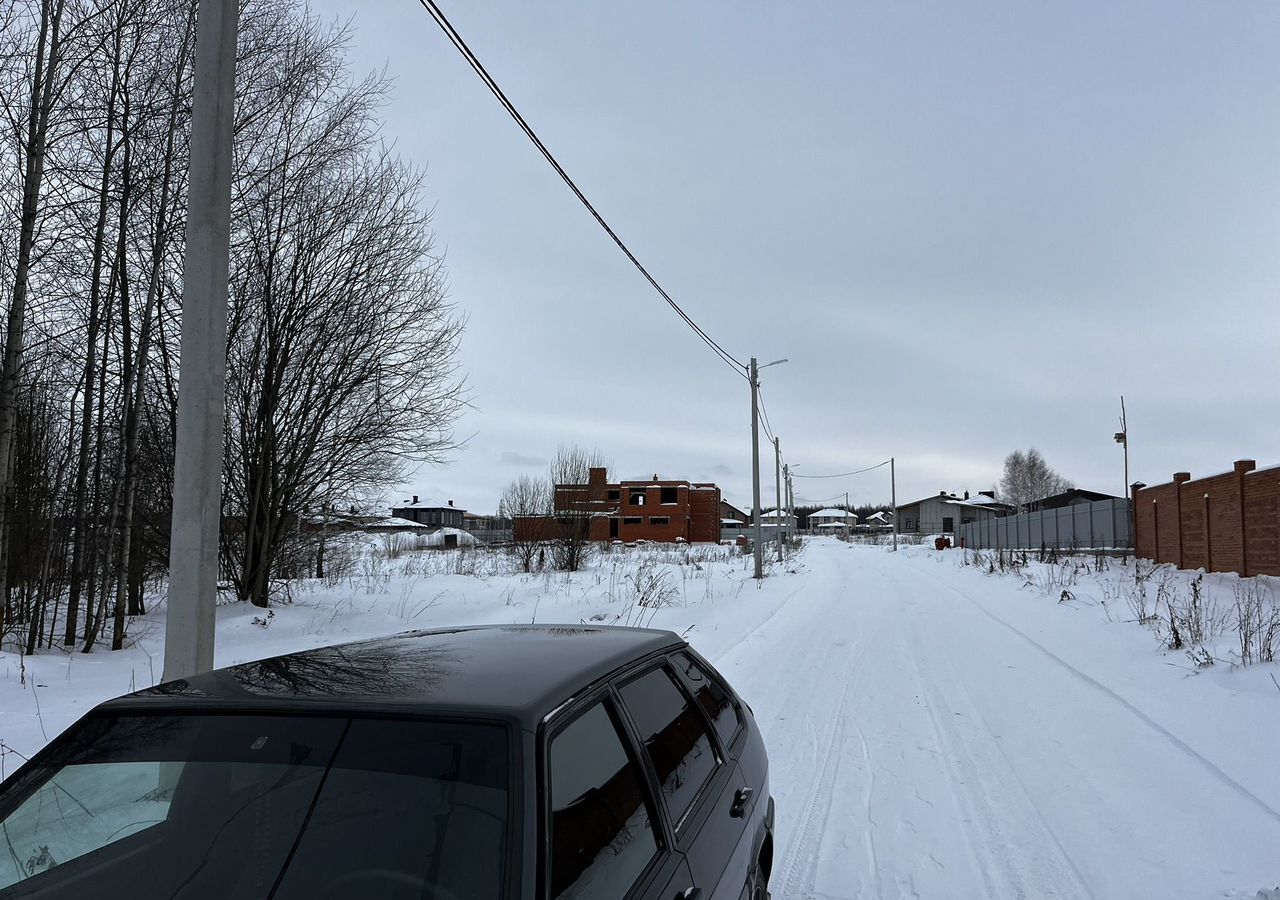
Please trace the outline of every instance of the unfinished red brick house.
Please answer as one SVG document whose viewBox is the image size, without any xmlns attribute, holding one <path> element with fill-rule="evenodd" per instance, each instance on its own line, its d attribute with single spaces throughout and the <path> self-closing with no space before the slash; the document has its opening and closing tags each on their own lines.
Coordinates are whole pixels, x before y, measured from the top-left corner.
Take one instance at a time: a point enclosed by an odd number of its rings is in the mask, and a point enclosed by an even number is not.
<svg viewBox="0 0 1280 900">
<path fill-rule="evenodd" d="M 566 527 L 583 527 L 592 541 L 599 541 L 710 542 L 719 542 L 721 491 L 715 484 L 655 478 L 608 483 L 605 468 L 591 468 L 587 484 L 558 484 L 554 486 L 553 517 L 523 517 L 515 519 L 516 540 L 546 539 Z"/>
</svg>

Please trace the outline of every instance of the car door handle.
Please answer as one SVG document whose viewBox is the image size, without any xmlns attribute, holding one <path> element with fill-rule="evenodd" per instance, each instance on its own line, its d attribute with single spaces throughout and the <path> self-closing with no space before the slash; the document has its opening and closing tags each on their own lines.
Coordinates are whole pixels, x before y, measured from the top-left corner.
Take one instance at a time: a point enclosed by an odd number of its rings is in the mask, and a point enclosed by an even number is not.
<svg viewBox="0 0 1280 900">
<path fill-rule="evenodd" d="M 752 788 L 744 786 L 738 789 L 735 794 L 733 803 L 730 810 L 730 816 L 737 818 L 742 817 L 745 813 L 747 807 L 754 793 Z"/>
<path fill-rule="evenodd" d="M 674 900 L 700 900 L 701 896 L 701 890 L 697 887 L 689 887 L 682 891 L 678 892 L 675 896 Z"/>
</svg>

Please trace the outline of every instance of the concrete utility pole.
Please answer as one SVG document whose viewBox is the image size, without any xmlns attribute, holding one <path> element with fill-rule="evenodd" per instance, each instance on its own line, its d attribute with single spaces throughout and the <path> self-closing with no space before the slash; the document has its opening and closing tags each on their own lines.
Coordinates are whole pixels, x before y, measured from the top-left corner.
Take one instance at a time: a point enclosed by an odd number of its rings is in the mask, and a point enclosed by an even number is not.
<svg viewBox="0 0 1280 900">
<path fill-rule="evenodd" d="M 163 677 L 169 681 L 210 670 L 213 664 L 223 454 L 232 155 L 232 136 L 239 0 L 200 0 L 195 58 L 181 340 L 181 366 L 177 418 L 168 600 Z"/>
<path fill-rule="evenodd" d="M 788 470 L 786 476 L 788 516 L 788 523 L 789 527 L 793 532 L 798 530 L 798 523 L 795 519 L 794 504 L 795 501 L 794 494 L 793 480 Z"/>
<path fill-rule="evenodd" d="M 752 416 L 752 469 L 754 542 L 754 578 L 758 580 L 763 578 L 763 563 L 760 489 L 760 471 L 758 437 L 758 369 L 756 357 L 750 359 L 750 370 L 749 377 L 751 386 Z"/>
<path fill-rule="evenodd" d="M 847 542 L 849 535 L 848 519 L 849 507 L 849 495 L 846 490 L 844 499 L 845 499 L 844 509 L 845 513 L 844 520 L 844 535 Z"/>
<path fill-rule="evenodd" d="M 783 464 L 784 505 L 787 511 L 787 530 L 788 540 L 791 539 L 793 532 L 793 520 L 791 496 L 791 479 L 788 464 Z"/>
<path fill-rule="evenodd" d="M 785 562 L 784 549 L 784 521 L 782 517 L 784 513 L 782 498 L 780 440 L 776 435 L 774 439 L 775 459 L 775 488 L 777 523 L 776 535 L 778 544 L 778 558 L 780 563 Z"/>
<path fill-rule="evenodd" d="M 781 359 L 759 366 L 755 357 L 751 357 L 749 377 L 751 387 L 752 413 L 752 446 L 754 533 L 754 578 L 763 579 L 763 556 L 761 514 L 759 449 L 758 430 L 759 408 L 758 398 L 759 382 L 758 374 L 761 369 L 776 365 L 787 363 L 787 359 Z"/>
<path fill-rule="evenodd" d="M 896 511 L 896 483 L 895 460 L 891 457 L 890 463 L 891 469 L 891 498 L 892 514 L 893 536 L 893 552 L 898 551 L 898 521 Z"/>
</svg>

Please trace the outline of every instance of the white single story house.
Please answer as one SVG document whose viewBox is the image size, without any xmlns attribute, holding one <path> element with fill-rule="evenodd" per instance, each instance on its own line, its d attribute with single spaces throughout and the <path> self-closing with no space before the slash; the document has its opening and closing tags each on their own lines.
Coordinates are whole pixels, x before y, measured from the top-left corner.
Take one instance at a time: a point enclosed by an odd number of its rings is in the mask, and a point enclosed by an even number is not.
<svg viewBox="0 0 1280 900">
<path fill-rule="evenodd" d="M 814 529 L 829 525 L 835 525 L 852 529 L 857 525 L 857 514 L 847 510 L 835 508 L 825 508 L 809 514 L 808 518 L 809 528 Z"/>
</svg>

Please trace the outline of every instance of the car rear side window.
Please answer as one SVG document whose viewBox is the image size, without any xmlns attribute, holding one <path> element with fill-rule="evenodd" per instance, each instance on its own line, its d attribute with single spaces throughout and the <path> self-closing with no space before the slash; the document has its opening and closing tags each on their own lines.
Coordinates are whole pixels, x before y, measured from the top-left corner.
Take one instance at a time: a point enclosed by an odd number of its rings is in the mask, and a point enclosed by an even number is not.
<svg viewBox="0 0 1280 900">
<path fill-rule="evenodd" d="M 686 653 L 680 653 L 673 657 L 674 662 L 692 687 L 699 704 L 713 724 L 724 746 L 729 748 L 742 724 L 740 714 L 731 697 L 721 684 L 699 663 Z"/>
<path fill-rule="evenodd" d="M 549 895 L 553 898 L 624 897 L 647 868 L 658 849 L 639 771 L 625 750 L 620 731 L 603 702 L 599 702 L 552 738 L 549 753 L 551 818 Z"/>
<path fill-rule="evenodd" d="M 627 708 L 639 731 L 661 787 L 669 812 L 678 829 L 701 789 L 715 770 L 717 763 L 710 736 L 692 702 L 678 686 L 670 672 L 665 667 L 653 670 L 622 686 L 620 692 Z"/>
</svg>

